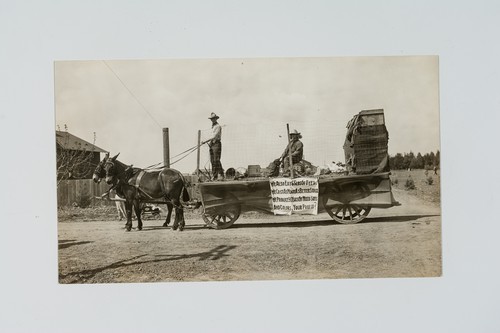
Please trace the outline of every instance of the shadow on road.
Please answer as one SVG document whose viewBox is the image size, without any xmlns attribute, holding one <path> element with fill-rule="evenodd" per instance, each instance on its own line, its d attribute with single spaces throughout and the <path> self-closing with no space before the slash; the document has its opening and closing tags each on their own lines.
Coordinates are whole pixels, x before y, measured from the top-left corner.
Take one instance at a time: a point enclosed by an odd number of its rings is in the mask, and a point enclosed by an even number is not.
<svg viewBox="0 0 500 333">
<path fill-rule="evenodd" d="M 157 226 L 144 226 L 141 232 L 146 231 L 165 230 L 171 229 L 171 225 L 167 226 L 169 227 Z M 194 230 L 205 229 L 207 228 L 204 224 L 202 225 L 186 225 L 184 231 L 189 230 Z M 135 229 L 136 231 L 136 228 L 132 228 Z"/>
<path fill-rule="evenodd" d="M 80 245 L 84 244 L 93 243 L 92 241 L 85 241 L 67 240 L 59 240 L 58 243 L 58 247 L 59 249 L 63 249 L 76 245 Z"/>
<path fill-rule="evenodd" d="M 77 283 L 84 282 L 99 273 L 108 270 L 115 269 L 143 264 L 151 263 L 166 262 L 185 259 L 196 258 L 200 260 L 217 260 L 228 255 L 227 253 L 237 247 L 237 246 L 220 245 L 208 251 L 194 254 L 174 255 L 154 255 L 153 257 L 158 259 L 141 260 L 137 260 L 149 256 L 148 254 L 136 256 L 101 267 L 63 274 L 59 274 L 59 281 L 63 283 Z M 68 278 L 73 278 L 72 281 L 65 282 L 61 281 Z"/>
<path fill-rule="evenodd" d="M 429 217 L 433 217 L 440 216 L 439 214 L 436 214 L 432 215 L 411 215 L 401 216 L 381 217 L 367 218 L 363 221 L 359 222 L 363 224 L 366 223 L 387 222 L 407 222 L 416 220 L 422 218 Z"/>
<path fill-rule="evenodd" d="M 319 226 L 338 225 L 343 225 L 331 219 L 326 220 L 306 221 L 267 222 L 251 223 L 240 223 L 236 222 L 230 229 L 245 228 L 270 228 L 291 227 L 295 227 L 299 228 Z M 441 216 L 439 214 L 429 215 L 413 215 L 391 216 L 367 218 L 357 224 L 377 223 L 388 222 L 394 223 L 414 221 L 421 218 Z M 141 232 L 161 230 L 171 230 L 171 225 L 165 227 L 161 226 L 144 226 Z M 186 225 L 184 232 L 192 230 L 209 229 L 203 223 L 198 225 Z M 133 230 L 138 231 L 135 226 Z M 272 221 L 272 217 L 268 220 Z"/>
<path fill-rule="evenodd" d="M 291 227 L 295 227 L 299 228 L 308 227 L 320 226 L 337 225 L 343 225 L 333 220 L 319 220 L 317 221 L 302 221 L 280 222 L 246 223 L 235 223 L 230 229 L 239 228 L 268 228 Z M 417 220 L 421 218 L 428 217 L 441 216 L 439 215 L 409 215 L 405 216 L 379 217 L 372 218 L 368 218 L 358 223 L 361 224 L 371 223 L 392 222 L 407 222 Z"/>
</svg>

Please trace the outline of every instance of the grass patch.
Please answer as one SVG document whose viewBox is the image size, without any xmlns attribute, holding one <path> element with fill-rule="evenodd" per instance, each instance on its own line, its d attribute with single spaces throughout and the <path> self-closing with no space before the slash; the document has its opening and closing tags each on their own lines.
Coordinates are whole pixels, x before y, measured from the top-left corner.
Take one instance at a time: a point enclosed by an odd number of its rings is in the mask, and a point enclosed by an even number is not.
<svg viewBox="0 0 500 333">
<path fill-rule="evenodd" d="M 430 202 L 436 204 L 440 204 L 440 175 L 432 175 L 433 181 L 432 186 L 427 185 L 427 179 L 431 176 L 429 171 L 426 176 L 425 172 L 427 170 L 419 169 L 409 171 L 405 170 L 391 170 L 391 181 L 393 189 L 405 190 L 410 194 L 419 198 L 425 201 Z M 393 181 L 396 179 L 408 179 L 408 177 L 412 179 L 416 189 L 410 190 L 405 189 L 406 181 L 402 181 L 398 183 Z"/>
<path fill-rule="evenodd" d="M 407 179 L 405 185 L 405 189 L 407 190 L 411 190 L 416 189 L 415 183 L 413 179 L 410 177 L 408 178 Z"/>
</svg>

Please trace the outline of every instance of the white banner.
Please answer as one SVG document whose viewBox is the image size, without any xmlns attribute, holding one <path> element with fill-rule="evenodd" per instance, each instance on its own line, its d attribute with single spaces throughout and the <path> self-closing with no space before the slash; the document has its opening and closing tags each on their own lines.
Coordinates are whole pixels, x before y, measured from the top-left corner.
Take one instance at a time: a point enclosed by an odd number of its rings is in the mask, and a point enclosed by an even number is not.
<svg viewBox="0 0 500 333">
<path fill-rule="evenodd" d="M 312 215 L 317 215 L 318 209 L 318 199 L 319 187 L 318 178 L 310 177 L 305 177 L 301 178 L 271 178 L 270 182 L 273 205 L 273 211 L 275 215 L 307 214 Z"/>
</svg>

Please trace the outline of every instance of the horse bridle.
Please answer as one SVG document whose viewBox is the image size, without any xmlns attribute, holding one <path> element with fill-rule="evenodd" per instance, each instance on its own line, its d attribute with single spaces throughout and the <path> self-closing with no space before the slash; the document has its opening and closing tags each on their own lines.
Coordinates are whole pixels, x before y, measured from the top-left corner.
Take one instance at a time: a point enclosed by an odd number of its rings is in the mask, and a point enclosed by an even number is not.
<svg viewBox="0 0 500 333">
<path fill-rule="evenodd" d="M 111 164 L 112 167 L 114 167 L 114 162 L 110 160 L 108 160 L 104 163 L 104 167 L 105 166 L 109 164 Z"/>
<path fill-rule="evenodd" d="M 110 169 L 106 170 L 106 168 L 109 164 L 111 168 L 114 168 L 114 164 L 115 165 L 113 161 L 109 160 L 108 160 L 104 163 L 103 167 L 103 171 L 105 171 L 105 177 L 106 177 L 110 176 L 108 174 L 108 170 Z M 117 178 L 116 175 L 114 175 L 112 176 Z"/>
<path fill-rule="evenodd" d="M 100 161 L 97 165 L 95 169 L 94 168 L 93 176 L 97 176 L 98 181 L 100 182 L 105 176 L 103 166 L 103 161 Z"/>
<path fill-rule="evenodd" d="M 115 162 L 111 160 L 107 160 L 104 164 L 104 167 L 106 167 L 106 165 L 110 165 L 111 168 L 114 168 L 115 164 Z M 116 173 L 115 175 L 114 173 L 113 178 L 115 178 L 119 181 L 116 182 L 118 183 L 123 180 L 121 178 L 123 177 L 119 177 Z M 125 180 L 127 177 L 128 179 L 127 174 L 128 167 L 124 172 Z M 106 171 L 106 177 L 109 176 L 108 173 L 108 171 Z"/>
</svg>

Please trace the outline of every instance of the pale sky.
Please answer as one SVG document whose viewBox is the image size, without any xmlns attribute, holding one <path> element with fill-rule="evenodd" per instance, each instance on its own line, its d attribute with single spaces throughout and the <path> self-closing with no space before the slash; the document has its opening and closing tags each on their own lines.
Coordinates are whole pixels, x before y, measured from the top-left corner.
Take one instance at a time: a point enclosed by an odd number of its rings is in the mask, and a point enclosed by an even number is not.
<svg viewBox="0 0 500 333">
<path fill-rule="evenodd" d="M 213 112 L 220 116 L 219 123 L 223 125 L 222 140 L 222 167 L 247 167 L 250 163 L 266 166 L 275 158 L 279 157 L 286 145 L 286 124 L 302 133 L 305 158 L 316 165 L 344 160 L 342 147 L 348 120 L 363 109 L 384 109 L 389 136 L 389 153 L 406 152 L 425 153 L 439 149 L 439 99 L 438 56 L 401 57 L 282 58 L 228 59 L 65 61 L 55 63 L 56 124 L 62 129 L 67 125 L 70 133 L 91 142 L 96 131 L 96 145 L 115 154 L 120 152 L 120 161 L 140 167 L 145 167 L 163 161 L 162 128 L 168 126 L 170 135 L 170 155 L 174 156 L 196 144 L 198 130 L 202 130 L 202 137 L 206 136 L 211 126 L 208 116 Z M 184 172 L 193 172 L 196 167 L 196 152 L 171 167 Z M 201 150 L 201 168 L 210 166 L 207 146 Z"/>
</svg>

